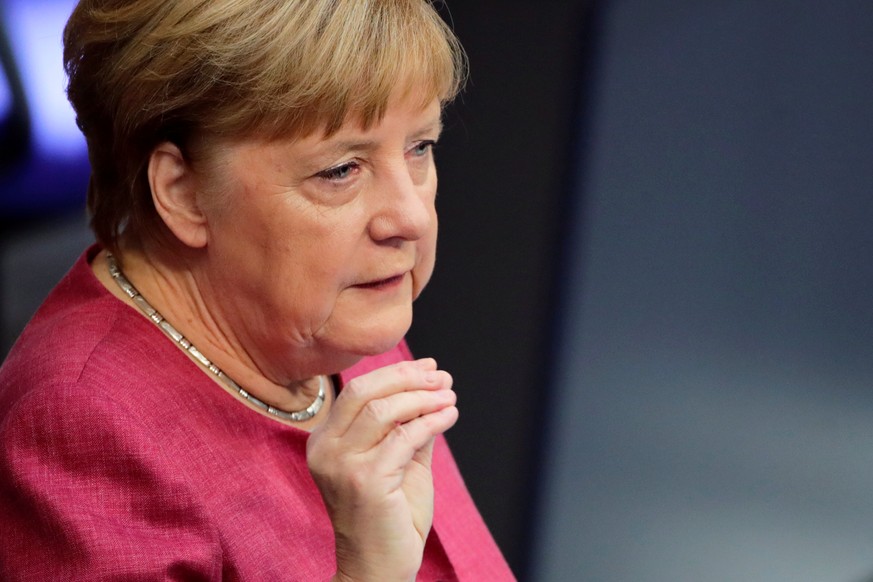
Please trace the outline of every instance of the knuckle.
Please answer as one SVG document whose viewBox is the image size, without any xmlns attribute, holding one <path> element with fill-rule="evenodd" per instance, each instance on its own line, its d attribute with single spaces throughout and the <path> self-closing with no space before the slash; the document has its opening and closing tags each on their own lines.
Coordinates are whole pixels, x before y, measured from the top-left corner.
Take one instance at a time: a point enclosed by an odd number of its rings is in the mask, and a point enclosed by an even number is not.
<svg viewBox="0 0 873 582">
<path fill-rule="evenodd" d="M 329 479 L 329 473 L 326 467 L 318 460 L 311 458 L 307 458 L 307 467 L 311 475 L 317 482 Z"/>
<path fill-rule="evenodd" d="M 347 477 L 346 484 L 351 494 L 357 498 L 363 497 L 369 489 L 372 476 L 370 470 L 363 468 L 350 473 Z"/>
<path fill-rule="evenodd" d="M 385 401 L 380 399 L 378 400 L 370 400 L 364 407 L 364 412 L 370 419 L 378 424 L 382 424 L 388 422 L 390 419 L 390 405 Z"/>
<path fill-rule="evenodd" d="M 351 380 L 345 385 L 340 393 L 340 396 L 353 400 L 358 400 L 362 399 L 364 394 L 366 391 L 365 381 L 359 377 Z"/>
<path fill-rule="evenodd" d="M 406 424 L 400 424 L 395 427 L 392 432 L 393 432 L 394 438 L 400 442 L 405 446 L 410 446 L 414 444 L 414 439 L 412 434 L 409 428 Z"/>
<path fill-rule="evenodd" d="M 307 446 L 306 459 L 307 467 L 312 474 L 320 476 L 326 474 L 330 464 L 324 463 L 324 458 L 319 448 Z"/>
<path fill-rule="evenodd" d="M 408 383 L 415 380 L 420 377 L 421 373 L 420 369 L 412 362 L 406 361 L 408 362 L 403 362 L 397 366 L 396 372 L 401 381 Z"/>
</svg>

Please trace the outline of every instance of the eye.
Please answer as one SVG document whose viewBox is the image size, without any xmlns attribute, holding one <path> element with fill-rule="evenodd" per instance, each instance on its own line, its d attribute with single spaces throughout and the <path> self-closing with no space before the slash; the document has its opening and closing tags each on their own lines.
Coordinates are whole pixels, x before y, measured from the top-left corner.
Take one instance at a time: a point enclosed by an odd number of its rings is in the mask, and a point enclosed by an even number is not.
<svg viewBox="0 0 873 582">
<path fill-rule="evenodd" d="M 421 157 L 427 155 L 435 147 L 437 142 L 434 140 L 425 140 L 415 144 L 410 151 L 411 155 L 417 157 Z"/>
<path fill-rule="evenodd" d="M 322 179 L 334 182 L 340 182 L 349 178 L 359 169 L 359 164 L 354 161 L 349 161 L 334 167 L 318 172 L 315 176 Z"/>
</svg>

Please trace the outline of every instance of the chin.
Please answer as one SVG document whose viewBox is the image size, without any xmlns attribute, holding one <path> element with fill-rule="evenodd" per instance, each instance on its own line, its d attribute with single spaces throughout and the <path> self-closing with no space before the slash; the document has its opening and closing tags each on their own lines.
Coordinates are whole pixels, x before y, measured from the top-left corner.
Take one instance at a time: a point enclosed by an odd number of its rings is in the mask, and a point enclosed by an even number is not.
<svg viewBox="0 0 873 582">
<path fill-rule="evenodd" d="M 393 333 L 374 333 L 365 339 L 360 345 L 356 353 L 362 356 L 372 356 L 384 353 L 394 348 L 405 336 L 410 326 L 407 326 Z"/>
<path fill-rule="evenodd" d="M 404 338 L 412 323 L 412 301 L 408 298 L 404 301 L 374 310 L 371 305 L 347 305 L 341 310 L 335 310 L 332 317 L 319 331 L 314 337 L 314 353 L 319 353 L 335 362 L 343 361 L 382 354 L 392 349 Z"/>
<path fill-rule="evenodd" d="M 378 325 L 367 325 L 353 331 L 349 330 L 347 336 L 338 338 L 336 347 L 345 352 L 361 357 L 378 355 L 393 349 L 405 336 L 411 326 L 411 313 L 410 316 L 394 321 L 380 321 Z"/>
</svg>

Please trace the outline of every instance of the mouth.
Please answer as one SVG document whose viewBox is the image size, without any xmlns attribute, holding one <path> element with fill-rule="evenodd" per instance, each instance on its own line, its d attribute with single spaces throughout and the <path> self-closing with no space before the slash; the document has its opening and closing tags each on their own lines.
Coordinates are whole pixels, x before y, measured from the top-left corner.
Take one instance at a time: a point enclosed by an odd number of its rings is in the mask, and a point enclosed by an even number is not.
<svg viewBox="0 0 873 582">
<path fill-rule="evenodd" d="M 406 274 L 407 273 L 404 273 L 382 279 L 360 284 L 354 285 L 354 287 L 364 289 L 371 289 L 376 290 L 393 288 L 401 284 Z"/>
</svg>

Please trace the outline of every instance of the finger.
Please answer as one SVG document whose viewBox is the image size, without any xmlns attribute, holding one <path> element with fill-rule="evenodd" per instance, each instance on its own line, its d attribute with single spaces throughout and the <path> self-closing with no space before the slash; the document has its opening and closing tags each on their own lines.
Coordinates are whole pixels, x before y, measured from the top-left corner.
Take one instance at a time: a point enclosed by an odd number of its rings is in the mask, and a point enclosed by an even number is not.
<svg viewBox="0 0 873 582">
<path fill-rule="evenodd" d="M 437 390 L 420 390 L 403 392 L 379 399 L 369 401 L 350 425 L 343 438 L 353 450 L 364 451 L 376 446 L 399 424 L 403 424 L 421 416 L 432 413 L 456 404 L 457 400 L 456 394 L 449 387 Z M 447 383 L 451 385 L 450 376 Z"/>
<path fill-rule="evenodd" d="M 324 432 L 337 436 L 344 434 L 350 425 L 369 401 L 405 391 L 420 390 L 437 390 L 445 386 L 448 380 L 445 373 L 439 373 L 436 369 L 436 363 L 433 359 L 428 358 L 420 360 L 403 362 L 384 367 L 353 379 L 342 389 L 336 401 L 332 404 L 331 411 L 324 425 Z"/>
<path fill-rule="evenodd" d="M 414 458 L 418 461 L 429 465 L 431 456 L 429 449 L 432 439 L 436 436 L 443 433 L 454 425 L 458 418 L 458 409 L 452 405 L 438 411 L 422 416 L 403 424 L 396 426 L 382 441 L 375 449 L 374 470 L 377 474 L 386 474 L 404 471 L 409 464 Z"/>
<path fill-rule="evenodd" d="M 435 442 L 435 438 L 431 438 L 425 446 L 417 450 L 412 457 L 411 462 L 420 464 L 430 469 Z M 456 408 L 455 415 L 455 421 L 452 425 L 455 423 L 458 417 Z"/>
</svg>

